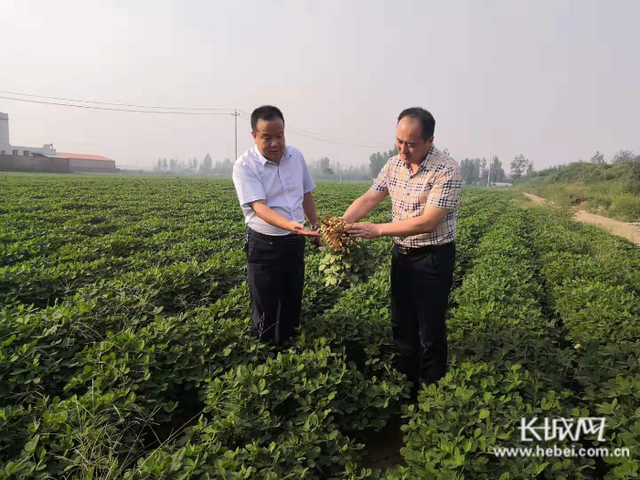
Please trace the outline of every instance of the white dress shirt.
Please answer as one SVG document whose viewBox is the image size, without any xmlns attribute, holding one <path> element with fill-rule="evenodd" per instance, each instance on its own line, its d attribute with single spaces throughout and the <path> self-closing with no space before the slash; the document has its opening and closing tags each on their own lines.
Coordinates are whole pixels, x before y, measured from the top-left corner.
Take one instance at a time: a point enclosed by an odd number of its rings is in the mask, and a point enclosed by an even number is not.
<svg viewBox="0 0 640 480">
<path fill-rule="evenodd" d="M 271 225 L 258 217 L 248 204 L 257 200 L 265 200 L 267 206 L 286 218 L 304 224 L 303 196 L 316 188 L 303 156 L 299 150 L 293 147 L 287 146 L 279 164 L 274 163 L 263 156 L 255 145 L 237 159 L 234 164 L 232 177 L 247 226 L 252 229 L 263 234 L 281 236 L 292 232 Z"/>
</svg>

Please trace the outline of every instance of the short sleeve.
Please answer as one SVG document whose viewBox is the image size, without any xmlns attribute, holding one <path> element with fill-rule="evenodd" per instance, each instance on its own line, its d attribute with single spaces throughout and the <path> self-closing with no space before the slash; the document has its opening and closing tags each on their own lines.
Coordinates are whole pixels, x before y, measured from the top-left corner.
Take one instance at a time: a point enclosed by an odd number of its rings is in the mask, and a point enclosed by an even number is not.
<svg viewBox="0 0 640 480">
<path fill-rule="evenodd" d="M 437 175 L 427 198 L 427 204 L 451 211 L 455 211 L 459 208 L 462 184 L 462 179 L 460 169 L 456 162 L 446 167 L 442 172 Z"/>
<path fill-rule="evenodd" d="M 303 168 L 303 193 L 306 194 L 316 189 L 316 185 L 312 177 L 308 168 L 305 160 L 303 156 L 301 155 L 302 164 Z"/>
<path fill-rule="evenodd" d="M 388 192 L 388 169 L 389 161 L 383 167 L 370 188 L 371 189 L 380 192 Z"/>
<path fill-rule="evenodd" d="M 252 171 L 240 161 L 238 161 L 234 164 L 232 177 L 240 204 L 243 207 L 257 200 L 266 200 L 266 197 L 262 183 Z"/>
</svg>

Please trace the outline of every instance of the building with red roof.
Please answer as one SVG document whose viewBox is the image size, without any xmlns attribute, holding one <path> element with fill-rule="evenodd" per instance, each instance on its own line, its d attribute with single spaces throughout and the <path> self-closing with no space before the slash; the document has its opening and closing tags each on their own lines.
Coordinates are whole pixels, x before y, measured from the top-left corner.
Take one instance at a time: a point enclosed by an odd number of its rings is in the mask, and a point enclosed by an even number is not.
<svg viewBox="0 0 640 480">
<path fill-rule="evenodd" d="M 58 152 L 56 157 L 61 158 L 68 159 L 69 170 L 72 172 L 116 172 L 118 171 L 115 166 L 115 160 L 110 159 L 99 155 L 64 153 Z"/>
<path fill-rule="evenodd" d="M 118 173 L 114 160 L 99 155 L 68 153 L 57 152 L 52 143 L 40 147 L 24 147 L 11 145 L 9 139 L 9 120 L 7 114 L 0 112 L 0 170 L 9 171 L 56 172 L 81 172 Z"/>
</svg>

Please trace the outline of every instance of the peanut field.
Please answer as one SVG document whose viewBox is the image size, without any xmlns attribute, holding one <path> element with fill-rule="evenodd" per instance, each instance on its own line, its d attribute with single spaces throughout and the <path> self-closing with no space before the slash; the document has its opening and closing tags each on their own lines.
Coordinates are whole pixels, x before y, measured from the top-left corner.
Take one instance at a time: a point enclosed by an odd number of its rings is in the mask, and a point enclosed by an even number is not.
<svg viewBox="0 0 640 480">
<path fill-rule="evenodd" d="M 395 368 L 391 335 L 389 276 L 392 242 L 389 238 L 368 241 L 374 259 L 366 283 L 330 283 L 319 267 L 327 262 L 324 252 L 307 245 L 302 325 L 298 334 L 284 349 L 258 343 L 250 333 L 250 311 L 246 277 L 243 218 L 231 180 L 179 178 L 0 174 L 0 479 L 463 479 L 567 479 L 638 478 L 640 471 L 640 247 L 568 218 L 560 212 L 533 205 L 517 192 L 470 188 L 463 191 L 457 234 L 457 261 L 447 323 L 450 347 L 450 372 L 437 384 L 421 389 L 417 402 L 410 400 L 405 376 Z M 631 456 L 598 458 L 498 457 L 493 448 L 523 446 L 518 428 L 522 418 L 606 417 L 605 442 L 590 437 L 556 440 L 553 445 L 628 447 Z M 398 464 L 383 470 L 362 465 L 370 436 L 400 416 L 405 441 Z M 315 195 L 319 216 L 339 215 L 370 186 L 365 183 L 319 183 Z M 377 222 L 391 221 L 390 200 L 383 201 L 366 220 Z"/>
</svg>

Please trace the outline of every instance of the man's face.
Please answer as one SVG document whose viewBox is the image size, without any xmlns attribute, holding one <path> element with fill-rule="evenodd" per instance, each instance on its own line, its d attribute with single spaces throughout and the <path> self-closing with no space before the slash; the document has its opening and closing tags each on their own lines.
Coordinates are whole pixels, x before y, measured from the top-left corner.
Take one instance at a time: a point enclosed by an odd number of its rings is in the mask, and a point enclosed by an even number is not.
<svg viewBox="0 0 640 480">
<path fill-rule="evenodd" d="M 421 126 L 419 120 L 411 117 L 403 117 L 398 124 L 396 135 L 396 144 L 401 158 L 408 163 L 420 163 L 426 158 L 431 148 L 433 141 L 433 136 L 428 140 L 423 140 L 422 135 Z"/>
<path fill-rule="evenodd" d="M 257 121 L 256 129 L 252 131 L 252 135 L 259 150 L 265 158 L 274 162 L 278 163 L 281 159 L 283 155 L 285 147 L 284 124 L 281 118 L 277 118 L 270 120 L 265 120 L 261 119 Z"/>
</svg>

